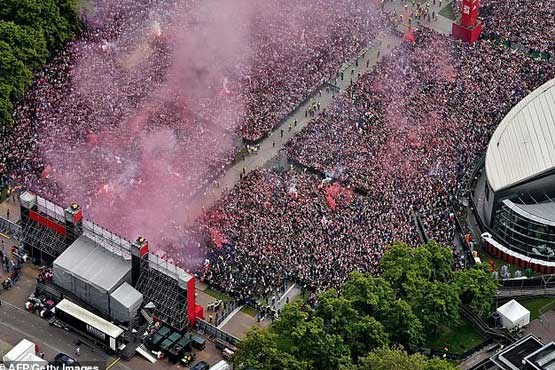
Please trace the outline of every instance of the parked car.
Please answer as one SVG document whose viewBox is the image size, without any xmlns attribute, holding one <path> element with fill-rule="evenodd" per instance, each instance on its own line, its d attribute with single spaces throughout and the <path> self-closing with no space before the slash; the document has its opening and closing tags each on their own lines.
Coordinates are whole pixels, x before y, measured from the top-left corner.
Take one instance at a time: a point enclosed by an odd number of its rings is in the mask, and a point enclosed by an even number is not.
<svg viewBox="0 0 555 370">
<path fill-rule="evenodd" d="M 55 357 L 53 363 L 53 365 L 58 366 L 56 367 L 63 368 L 65 364 L 65 366 L 71 366 L 76 367 L 80 366 L 79 362 L 78 362 L 73 358 L 66 354 L 62 353 L 58 353 Z"/>
<path fill-rule="evenodd" d="M 200 361 L 191 368 L 191 370 L 209 370 L 210 367 L 208 363 L 204 361 Z"/>
</svg>

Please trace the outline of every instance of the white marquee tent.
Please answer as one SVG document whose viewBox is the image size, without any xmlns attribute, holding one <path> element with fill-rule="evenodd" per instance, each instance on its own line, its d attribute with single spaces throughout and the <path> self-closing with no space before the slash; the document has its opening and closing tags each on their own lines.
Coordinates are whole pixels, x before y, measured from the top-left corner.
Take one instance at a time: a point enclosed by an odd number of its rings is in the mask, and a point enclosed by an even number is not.
<svg viewBox="0 0 555 370">
<path fill-rule="evenodd" d="M 502 326 L 507 329 L 511 329 L 517 326 L 522 327 L 526 325 L 530 322 L 530 311 L 513 299 L 505 304 L 497 308 L 497 312 L 500 316 Z"/>
</svg>

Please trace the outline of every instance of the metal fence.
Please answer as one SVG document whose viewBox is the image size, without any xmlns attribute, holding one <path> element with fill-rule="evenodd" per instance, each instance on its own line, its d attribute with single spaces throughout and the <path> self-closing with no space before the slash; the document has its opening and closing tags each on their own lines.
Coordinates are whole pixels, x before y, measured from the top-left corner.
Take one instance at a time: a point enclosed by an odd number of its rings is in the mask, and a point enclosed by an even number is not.
<svg viewBox="0 0 555 370">
<path fill-rule="evenodd" d="M 229 343 L 233 345 L 239 345 L 240 339 L 228 333 L 201 319 L 196 319 L 195 330 L 212 340 L 219 339 Z"/>
<path fill-rule="evenodd" d="M 544 275 L 525 279 L 507 279 L 500 282 L 501 289 L 544 289 L 555 288 L 555 275 Z"/>
<path fill-rule="evenodd" d="M 9 220 L 2 217 L 0 217 L 0 232 L 4 234 L 17 241 L 21 241 L 21 226 Z"/>
<path fill-rule="evenodd" d="M 217 327 L 236 309 L 239 305 L 237 301 L 231 301 L 229 302 L 223 302 L 223 307 L 215 311 L 207 309 L 207 312 L 212 319 L 208 322 Z"/>
<path fill-rule="evenodd" d="M 111 252 L 122 257 L 127 260 L 131 260 L 131 243 L 130 241 L 111 232 L 105 228 L 89 220 L 85 220 L 83 223 L 83 235 L 94 241 L 99 245 Z"/>
</svg>

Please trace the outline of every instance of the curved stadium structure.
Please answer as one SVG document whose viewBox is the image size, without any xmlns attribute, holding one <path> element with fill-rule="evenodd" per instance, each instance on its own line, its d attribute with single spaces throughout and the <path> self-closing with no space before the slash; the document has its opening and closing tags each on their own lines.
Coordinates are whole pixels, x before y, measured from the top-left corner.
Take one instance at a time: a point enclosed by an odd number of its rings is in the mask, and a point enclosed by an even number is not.
<svg viewBox="0 0 555 370">
<path fill-rule="evenodd" d="M 535 90 L 515 106 L 503 120 L 492 136 L 486 153 L 485 166 L 486 180 L 477 191 L 483 191 L 483 196 L 477 208 L 482 220 L 494 234 L 494 239 L 489 237 L 485 238 L 493 252 L 501 253 L 516 263 L 525 262 L 546 271 L 555 270 L 555 78 Z"/>
</svg>

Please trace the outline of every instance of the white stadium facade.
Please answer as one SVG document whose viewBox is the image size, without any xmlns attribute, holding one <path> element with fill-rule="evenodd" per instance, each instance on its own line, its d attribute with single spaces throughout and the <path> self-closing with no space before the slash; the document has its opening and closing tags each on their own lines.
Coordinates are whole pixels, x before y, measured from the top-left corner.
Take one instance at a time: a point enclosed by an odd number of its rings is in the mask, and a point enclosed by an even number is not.
<svg viewBox="0 0 555 370">
<path fill-rule="evenodd" d="M 490 251 L 511 262 L 545 272 L 554 273 L 555 269 L 555 78 L 538 88 L 517 104 L 502 121 L 494 133 L 489 143 L 485 160 L 485 168 L 486 180 L 483 185 L 483 199 L 479 211 L 482 221 L 493 234 L 485 237 Z"/>
</svg>

